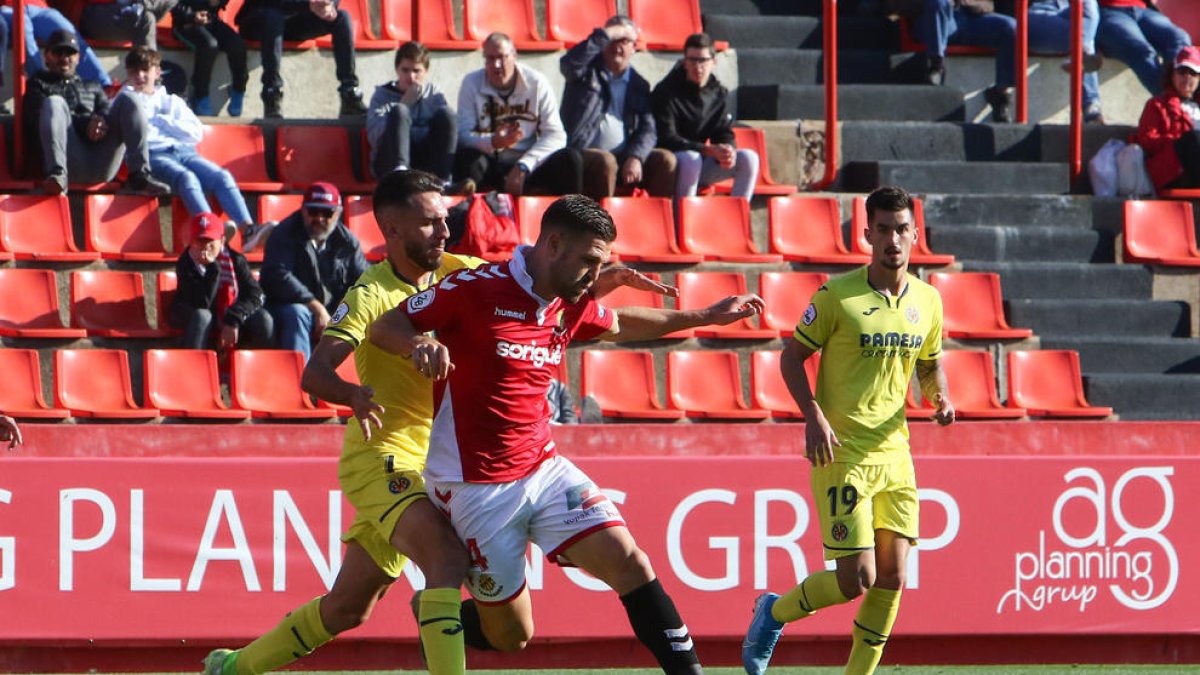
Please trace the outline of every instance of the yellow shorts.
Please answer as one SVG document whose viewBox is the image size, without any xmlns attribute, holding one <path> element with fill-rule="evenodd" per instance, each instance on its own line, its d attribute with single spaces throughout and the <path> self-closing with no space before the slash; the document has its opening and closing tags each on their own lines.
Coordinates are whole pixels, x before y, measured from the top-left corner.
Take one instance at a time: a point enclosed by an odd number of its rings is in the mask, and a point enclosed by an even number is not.
<svg viewBox="0 0 1200 675">
<path fill-rule="evenodd" d="M 355 520 L 341 538 L 345 542 L 354 541 L 363 547 L 382 571 L 394 578 L 399 576 L 407 559 L 392 546 L 390 539 L 397 523 L 406 509 L 420 499 L 426 499 L 424 482 L 419 472 L 395 467 L 395 458 L 390 455 L 381 455 L 376 462 L 367 463 L 360 460 L 353 463 L 353 467 L 344 462 L 339 469 L 339 477 L 344 495 L 356 510 Z"/>
<path fill-rule="evenodd" d="M 883 529 L 895 532 L 916 544 L 919 530 L 919 501 L 911 456 L 891 463 L 875 465 L 837 463 L 813 468 L 811 474 L 813 496 L 821 527 L 826 560 L 832 560 L 875 547 L 875 530 Z"/>
</svg>

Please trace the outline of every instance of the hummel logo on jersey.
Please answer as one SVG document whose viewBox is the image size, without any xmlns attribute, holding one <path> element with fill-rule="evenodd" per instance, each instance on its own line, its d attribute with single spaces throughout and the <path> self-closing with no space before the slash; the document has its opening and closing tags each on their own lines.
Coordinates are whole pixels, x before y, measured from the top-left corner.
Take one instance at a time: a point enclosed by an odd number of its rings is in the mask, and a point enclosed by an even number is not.
<svg viewBox="0 0 1200 675">
<path fill-rule="evenodd" d="M 872 307 L 867 310 L 868 311 L 864 311 L 861 313 L 865 316 L 869 316 L 871 315 L 879 309 L 881 308 L 877 307 Z"/>
<path fill-rule="evenodd" d="M 531 344 L 515 344 L 500 340 L 497 344 L 497 355 L 504 358 L 531 362 L 537 367 L 541 367 L 548 363 L 555 365 L 561 364 L 563 357 L 563 351 L 561 346 L 557 346 L 552 350 L 548 347 Z"/>
<path fill-rule="evenodd" d="M 527 315 L 523 312 L 498 308 L 495 308 L 495 315 L 497 316 L 515 319 L 524 321 Z"/>
</svg>

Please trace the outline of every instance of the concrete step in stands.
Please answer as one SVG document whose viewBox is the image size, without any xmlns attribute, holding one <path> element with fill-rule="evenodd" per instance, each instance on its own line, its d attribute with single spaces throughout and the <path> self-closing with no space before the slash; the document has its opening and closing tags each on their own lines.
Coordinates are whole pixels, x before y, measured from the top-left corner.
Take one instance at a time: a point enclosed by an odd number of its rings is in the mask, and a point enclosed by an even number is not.
<svg viewBox="0 0 1200 675">
<path fill-rule="evenodd" d="M 1081 263 L 1094 262 L 1114 262 L 1112 243 L 1095 230 L 1066 226 L 1022 225 L 947 225 L 938 221 L 928 220 L 930 244 L 935 251 L 954 254 L 960 260 L 1000 262 L 1039 262 L 1068 261 Z M 1107 241 L 1107 247 L 1102 245 L 1102 241 Z"/>
<path fill-rule="evenodd" d="M 1041 338 L 1086 336 L 1125 337 L 1139 339 L 1150 339 L 1166 337 L 1187 337 L 1190 332 L 1189 308 L 1186 303 L 1174 301 L 1155 301 L 1143 299 L 1075 299 L 1071 300 L 1022 298 L 1008 300 L 1008 319 L 1014 325 L 1033 328 Z"/>
<path fill-rule="evenodd" d="M 1069 191 L 1069 173 L 1067 164 L 1050 163 L 999 162 L 911 161 L 853 161 L 845 164 L 842 173 L 843 189 L 854 192 L 868 192 L 882 185 L 900 185 L 912 192 L 942 192 L 976 194 L 1018 194 L 1039 195 L 1065 193 Z"/>
<path fill-rule="evenodd" d="M 842 141 L 841 149 L 843 161 L 869 160 L 908 159 L 919 161 L 1007 161 L 1040 162 L 1048 159 L 1041 151 L 1043 132 L 1041 125 L 986 124 L 951 122 L 890 121 L 849 121 L 841 123 Z"/>
<path fill-rule="evenodd" d="M 1095 298 L 1101 294 L 1106 297 L 1147 301 L 1152 295 L 1152 274 L 1141 266 L 1108 264 L 1052 262 L 1004 262 L 994 263 L 970 261 L 963 264 L 966 271 L 994 272 L 1001 275 L 1004 297 L 1009 298 L 1037 298 L 1064 301 Z M 1070 302 L 1061 302 L 1062 311 L 1069 312 Z"/>
<path fill-rule="evenodd" d="M 929 193 L 924 195 L 924 206 L 926 222 L 936 226 L 951 225 L 969 225 L 988 226 L 999 225 L 1020 227 L 1029 226 L 1052 226 L 1058 228 L 1071 228 L 1090 229 L 1092 225 L 1092 198 L 1088 196 L 1072 195 L 1039 195 L 1035 198 L 1025 195 L 994 195 Z"/>
<path fill-rule="evenodd" d="M 965 121 L 965 110 L 962 93 L 956 89 L 927 85 L 839 85 L 839 120 Z M 792 85 L 766 84 L 762 85 L 743 85 L 738 88 L 738 115 L 740 119 L 795 119 L 824 120 L 824 87 L 820 85 Z"/>
<path fill-rule="evenodd" d="M 704 16 L 720 14 L 750 16 L 774 16 L 801 15 L 818 16 L 822 14 L 824 4 L 822 0 L 700 0 L 700 9 Z"/>
<path fill-rule="evenodd" d="M 1139 372 L 1157 374 L 1200 373 L 1200 339 L 1181 337 L 1153 337 L 1058 335 L 1041 338 L 1041 346 L 1045 349 L 1072 349 L 1080 352 L 1081 368 L 1085 374 L 1100 373 L 1135 373 Z"/>
<path fill-rule="evenodd" d="M 1144 373 L 1101 373 L 1089 374 L 1084 373 L 1085 389 L 1089 402 L 1095 405 L 1111 406 L 1123 420 L 1191 420 L 1196 418 L 1196 401 L 1200 400 L 1200 375 L 1184 374 L 1165 375 Z"/>
<path fill-rule="evenodd" d="M 760 48 L 755 42 L 755 47 L 738 49 L 739 86 L 776 84 L 783 85 L 814 85 L 824 83 L 824 57 L 821 51 L 810 49 L 780 48 Z M 859 84 L 920 84 L 924 68 L 924 56 L 910 53 L 893 53 L 877 49 L 861 49 L 839 48 L 838 81 L 840 86 Z"/>
<path fill-rule="evenodd" d="M 764 16 L 709 13 L 704 16 L 705 29 L 714 39 L 727 41 L 738 49 L 739 59 L 747 47 L 764 48 L 772 47 L 820 50 L 823 45 L 823 21 L 818 16 Z M 838 49 L 859 50 L 863 49 L 897 51 L 900 46 L 897 24 L 880 17 L 841 16 L 838 21 Z"/>
</svg>

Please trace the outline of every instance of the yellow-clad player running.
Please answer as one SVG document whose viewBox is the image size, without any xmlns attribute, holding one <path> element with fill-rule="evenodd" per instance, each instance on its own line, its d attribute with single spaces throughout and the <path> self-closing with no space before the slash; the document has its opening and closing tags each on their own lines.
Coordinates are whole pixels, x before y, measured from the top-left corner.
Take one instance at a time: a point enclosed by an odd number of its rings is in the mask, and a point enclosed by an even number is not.
<svg viewBox="0 0 1200 675">
<path fill-rule="evenodd" d="M 459 269 L 485 264 L 481 259 L 447 254 L 444 250 L 449 234 L 440 178 L 418 171 L 394 171 L 380 180 L 373 195 L 374 214 L 386 242 L 386 260 L 367 268 L 335 311 L 306 368 L 302 383 L 306 391 L 324 400 L 351 407 L 355 418 L 346 428 L 339 470 L 341 489 L 356 511 L 356 518 L 342 539 L 347 543 L 343 561 L 330 592 L 295 609 L 267 633 L 240 650 L 216 649 L 205 658 L 205 675 L 254 675 L 273 671 L 307 655 L 340 633 L 363 623 L 410 558 L 424 572 L 426 585 L 417 602 L 420 637 L 428 669 L 434 675 L 455 675 L 465 671 L 463 622 L 479 622 L 473 603 L 462 604 L 459 589 L 469 566 L 467 554 L 447 520 L 427 499 L 421 472 L 425 465 L 433 412 L 432 383 L 414 368 L 411 360 L 384 352 L 365 339 L 369 327 L 380 315 Z M 621 284 L 670 295 L 676 291 L 627 268 L 612 268 L 597 281 L 597 296 Z M 335 370 L 353 352 L 361 386 L 340 379 Z"/>
<path fill-rule="evenodd" d="M 823 608 L 865 595 L 853 625 L 853 647 L 844 673 L 857 675 L 873 673 L 896 617 L 905 578 L 905 558 L 918 536 L 918 499 L 905 414 L 906 393 L 915 368 L 923 396 L 936 405 L 935 421 L 947 425 L 955 419 L 941 365 L 942 302 L 936 290 L 908 273 L 909 254 L 917 236 L 911 197 L 900 188 L 882 187 L 871 193 L 866 202 L 872 259 L 868 266 L 831 279 L 814 294 L 781 358 L 781 370 L 789 390 L 806 416 L 806 455 L 812 466 L 811 483 L 827 560 L 836 560 L 836 571 L 815 572 L 782 596 L 770 592 L 759 597 L 742 649 L 744 670 L 752 675 L 764 673 L 785 624 L 811 615 Z M 802 363 L 817 351 L 822 353 L 814 397 Z"/>
</svg>

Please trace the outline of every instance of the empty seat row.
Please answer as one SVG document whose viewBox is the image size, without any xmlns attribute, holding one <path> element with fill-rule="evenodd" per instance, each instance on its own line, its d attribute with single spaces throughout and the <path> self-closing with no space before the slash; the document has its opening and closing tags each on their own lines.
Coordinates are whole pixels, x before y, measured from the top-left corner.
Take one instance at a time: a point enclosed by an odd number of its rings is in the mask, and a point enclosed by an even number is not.
<svg viewBox="0 0 1200 675">
<path fill-rule="evenodd" d="M 175 272 L 161 272 L 156 276 L 158 328 L 149 325 L 142 276 L 139 272 L 99 270 L 73 271 L 70 276 L 70 327 L 61 324 L 55 274 L 52 270 L 3 267 L 0 271 L 0 294 L 10 299 L 0 305 L 0 335 L 37 338 L 124 337 L 166 337 L 177 333 L 165 325 L 165 312 L 169 309 L 176 286 Z M 765 272 L 759 275 L 759 290 L 767 309 L 759 319 L 746 318 L 725 326 L 709 326 L 671 333 L 668 338 L 727 338 L 770 339 L 789 336 L 813 294 L 829 277 L 821 272 Z M 1031 336 L 1031 330 L 1009 328 L 1002 310 L 998 275 L 987 273 L 932 274 L 931 281 L 943 294 L 945 306 L 944 334 L 949 337 L 968 339 L 1022 339 Z M 679 292 L 675 307 L 682 310 L 702 309 L 728 296 L 745 294 L 748 290 L 745 275 L 735 272 L 679 272 L 674 279 Z M 622 287 L 605 296 L 603 303 L 614 308 L 637 306 L 661 308 L 666 304 L 662 294 Z"/>
<path fill-rule="evenodd" d="M 122 419 L 150 419 L 162 416 L 222 420 L 257 418 L 320 420 L 349 415 L 349 410 L 321 402 L 314 404 L 299 386 L 304 365 L 301 353 L 281 350 L 242 350 L 233 352 L 230 365 L 230 390 L 233 406 L 228 406 L 221 400 L 217 353 L 203 350 L 147 350 L 143 356 L 145 407 L 135 403 L 127 351 L 102 349 L 65 349 L 54 352 L 54 406 L 47 405 L 42 394 L 40 362 L 36 349 L 0 349 L 0 367 L 6 374 L 6 386 L 0 389 L 0 410 L 17 418 L 48 419 L 79 417 Z M 355 380 L 352 357 L 338 373 Z"/>
<path fill-rule="evenodd" d="M 780 351 L 755 351 L 751 358 L 751 399 L 748 405 L 744 397 L 737 352 L 712 350 L 677 351 L 667 354 L 666 375 L 667 406 L 659 401 L 652 353 L 646 351 L 624 350 L 585 350 L 582 355 L 581 394 L 594 400 L 605 417 L 643 419 L 719 418 L 728 419 L 803 418 L 779 370 Z M 1112 414 L 1112 408 L 1090 406 L 1084 396 L 1077 352 L 1069 351 L 1011 351 L 1008 356 L 1008 405 L 1000 404 L 991 354 L 980 351 L 953 350 L 945 352 L 943 363 L 955 408 L 960 418 L 999 419 L 1029 416 L 1050 417 L 1105 417 Z M 911 419 L 928 419 L 934 414 L 928 402 L 918 403 L 910 390 L 905 413 Z M 819 353 L 804 363 L 810 386 L 814 386 L 820 366 Z"/>
</svg>

